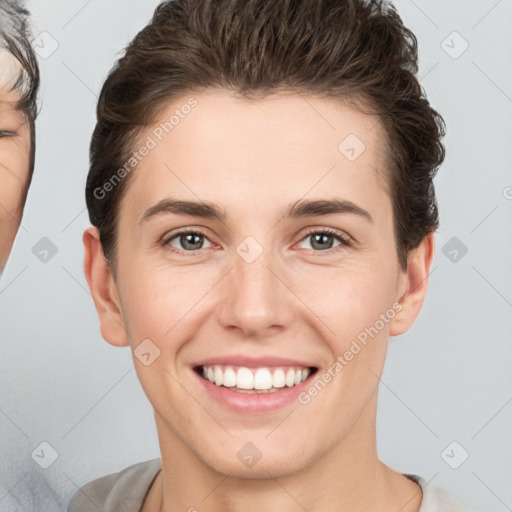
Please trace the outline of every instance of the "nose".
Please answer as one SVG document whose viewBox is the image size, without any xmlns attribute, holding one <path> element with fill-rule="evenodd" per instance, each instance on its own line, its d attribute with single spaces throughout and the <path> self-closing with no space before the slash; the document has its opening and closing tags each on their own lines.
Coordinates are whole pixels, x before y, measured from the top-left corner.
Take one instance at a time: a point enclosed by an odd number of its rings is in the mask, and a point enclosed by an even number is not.
<svg viewBox="0 0 512 512">
<path fill-rule="evenodd" d="M 225 329 L 239 330 L 243 337 L 254 339 L 264 339 L 275 334 L 291 323 L 293 304 L 293 295 L 286 282 L 285 272 L 272 255 L 271 250 L 264 250 L 254 261 L 250 262 L 235 251 L 233 255 L 233 267 L 224 280 L 221 301 L 218 310 L 218 320 Z"/>
</svg>

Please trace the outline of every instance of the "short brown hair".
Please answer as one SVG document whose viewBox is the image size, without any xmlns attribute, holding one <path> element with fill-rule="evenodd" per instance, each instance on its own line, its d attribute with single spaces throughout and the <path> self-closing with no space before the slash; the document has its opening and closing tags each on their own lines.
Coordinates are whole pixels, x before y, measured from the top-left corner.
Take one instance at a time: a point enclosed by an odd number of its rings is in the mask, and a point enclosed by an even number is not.
<svg viewBox="0 0 512 512">
<path fill-rule="evenodd" d="M 162 106 L 179 95 L 209 87 L 224 88 L 247 97 L 261 96 L 282 91 L 306 93 L 348 100 L 369 108 L 369 112 L 378 115 L 387 136 L 390 184 L 398 258 L 402 268 L 406 269 L 408 252 L 417 247 L 423 238 L 437 229 L 439 221 L 433 179 L 445 156 L 444 146 L 441 142 L 445 128 L 443 119 L 430 105 L 417 78 L 417 41 L 413 33 L 404 26 L 394 6 L 383 0 L 170 0 L 158 6 L 151 21 L 131 42 L 106 79 L 101 92 L 97 109 L 97 121 L 90 147 L 90 169 L 87 181 L 86 198 L 91 223 L 98 228 L 105 257 L 109 260 L 115 259 L 117 213 L 119 204 L 129 180 L 128 175 L 104 197 L 98 197 L 97 191 L 129 158 L 137 135 L 152 122 Z"/>
</svg>

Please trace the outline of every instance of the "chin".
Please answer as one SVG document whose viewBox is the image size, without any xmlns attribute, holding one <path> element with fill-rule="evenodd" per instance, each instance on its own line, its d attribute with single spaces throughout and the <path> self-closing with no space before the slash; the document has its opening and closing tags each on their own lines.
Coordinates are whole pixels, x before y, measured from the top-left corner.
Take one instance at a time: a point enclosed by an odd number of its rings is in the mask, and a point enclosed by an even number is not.
<svg viewBox="0 0 512 512">
<path fill-rule="evenodd" d="M 208 457 L 201 456 L 202 462 L 212 470 L 218 473 L 241 479 L 253 479 L 257 480 L 262 479 L 287 477 L 307 467 L 311 462 L 310 458 L 303 453 L 298 454 L 304 449 L 297 448 L 297 456 L 291 456 L 291 448 L 276 447 L 275 449 L 265 448 L 259 450 L 253 445 L 247 444 L 239 448 L 231 449 L 218 453 L 211 452 Z"/>
</svg>

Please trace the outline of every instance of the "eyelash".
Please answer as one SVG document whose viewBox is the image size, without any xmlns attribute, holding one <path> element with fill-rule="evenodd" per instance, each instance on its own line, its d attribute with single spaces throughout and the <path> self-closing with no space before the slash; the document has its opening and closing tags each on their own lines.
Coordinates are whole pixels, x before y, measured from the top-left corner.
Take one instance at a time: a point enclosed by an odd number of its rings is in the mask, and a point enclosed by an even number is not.
<svg viewBox="0 0 512 512">
<path fill-rule="evenodd" d="M 339 246 L 324 250 L 319 250 L 310 249 L 317 253 L 330 254 L 342 248 L 352 247 L 352 243 L 348 236 L 343 235 L 337 231 L 329 228 L 324 228 L 320 229 L 314 229 L 306 233 L 300 242 L 313 235 L 323 235 L 332 236 L 340 242 Z M 189 234 L 202 236 L 207 239 L 208 239 L 206 234 L 199 230 L 183 230 L 163 239 L 161 245 L 165 247 L 169 247 L 172 252 L 189 256 L 193 256 L 202 251 L 202 249 L 187 251 L 177 249 L 169 245 L 170 241 L 183 235 L 189 235 Z"/>
</svg>

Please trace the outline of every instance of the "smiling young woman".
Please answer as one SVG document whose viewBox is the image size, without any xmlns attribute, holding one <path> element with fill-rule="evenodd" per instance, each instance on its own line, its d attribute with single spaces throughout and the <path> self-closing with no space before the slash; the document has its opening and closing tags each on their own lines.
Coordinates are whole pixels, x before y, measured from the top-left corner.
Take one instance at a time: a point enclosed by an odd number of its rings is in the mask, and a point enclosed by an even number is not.
<svg viewBox="0 0 512 512">
<path fill-rule="evenodd" d="M 394 471 L 379 460 L 376 447 L 377 394 L 389 337 L 407 332 L 420 311 L 425 296 L 438 218 L 432 178 L 444 158 L 442 118 L 430 107 L 416 79 L 417 42 L 390 4 L 378 1 L 184 0 L 161 3 L 150 24 L 139 33 L 107 78 L 100 97 L 86 195 L 92 227 L 84 231 L 85 272 L 99 315 L 102 335 L 111 345 L 132 347 L 137 375 L 154 411 L 162 456 L 89 483 L 73 498 L 69 512 L 89 510 L 146 512 L 187 510 L 262 511 L 400 510 L 404 512 L 463 511 L 467 509 L 444 491 L 427 487 L 423 478 Z"/>
</svg>

